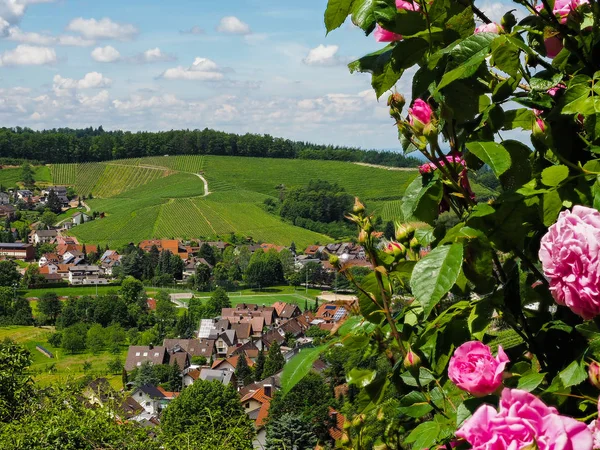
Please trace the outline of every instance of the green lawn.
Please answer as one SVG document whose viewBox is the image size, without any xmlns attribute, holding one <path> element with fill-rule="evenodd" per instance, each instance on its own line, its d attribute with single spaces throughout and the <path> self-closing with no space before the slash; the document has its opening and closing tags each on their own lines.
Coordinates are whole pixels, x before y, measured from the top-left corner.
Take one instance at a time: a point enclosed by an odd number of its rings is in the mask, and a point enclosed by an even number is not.
<svg viewBox="0 0 600 450">
<path fill-rule="evenodd" d="M 51 347 L 46 338 L 53 332 L 51 327 L 40 328 L 36 327 L 25 327 L 9 326 L 0 328 L 0 340 L 8 338 L 24 345 L 31 353 L 33 362 L 30 368 L 30 373 L 36 382 L 43 386 L 58 382 L 64 382 L 70 379 L 77 379 L 84 376 L 83 367 L 84 362 L 90 362 L 92 366 L 90 373 L 94 376 L 106 376 L 115 388 L 121 388 L 121 376 L 107 373 L 107 363 L 116 356 L 108 352 L 103 352 L 96 355 L 89 353 L 71 355 L 66 353 L 62 349 Z M 37 350 L 35 345 L 41 345 L 54 354 L 55 358 L 49 358 Z M 124 364 L 127 354 L 127 348 L 123 347 L 119 355 Z"/>
<path fill-rule="evenodd" d="M 35 297 L 39 298 L 47 292 L 53 292 L 60 296 L 73 296 L 96 295 L 96 288 L 99 295 L 108 294 L 106 293 L 119 291 L 120 287 L 118 286 L 98 286 L 97 288 L 94 286 L 86 286 L 82 287 L 71 287 L 49 288 L 22 290 L 18 291 L 19 295 L 28 298 Z"/>
</svg>

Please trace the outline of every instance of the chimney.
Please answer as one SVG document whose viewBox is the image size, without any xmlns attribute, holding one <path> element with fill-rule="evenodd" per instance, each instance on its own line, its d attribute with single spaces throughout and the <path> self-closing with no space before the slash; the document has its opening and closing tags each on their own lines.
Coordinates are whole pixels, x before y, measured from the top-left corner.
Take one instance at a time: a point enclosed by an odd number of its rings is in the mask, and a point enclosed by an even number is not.
<svg viewBox="0 0 600 450">
<path fill-rule="evenodd" d="M 332 411 L 330 414 L 330 416 L 334 425 L 334 428 L 337 428 L 337 420 L 338 412 L 336 411 Z"/>
<path fill-rule="evenodd" d="M 150 343 L 149 346 L 149 350 L 152 350 L 154 347 L 152 343 Z"/>
<path fill-rule="evenodd" d="M 269 397 L 270 399 L 272 396 L 272 385 L 270 384 L 265 384 L 263 387 L 265 396 Z"/>
</svg>

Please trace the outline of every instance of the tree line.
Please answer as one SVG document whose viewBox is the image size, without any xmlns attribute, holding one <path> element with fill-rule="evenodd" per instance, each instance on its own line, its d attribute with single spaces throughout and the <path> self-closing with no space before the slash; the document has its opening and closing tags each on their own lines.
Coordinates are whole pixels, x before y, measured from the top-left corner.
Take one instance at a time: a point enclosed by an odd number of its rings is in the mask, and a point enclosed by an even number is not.
<svg viewBox="0 0 600 450">
<path fill-rule="evenodd" d="M 48 163 L 96 162 L 117 159 L 170 155 L 219 155 L 280 158 L 350 161 L 401 167 L 415 167 L 419 160 L 389 151 L 367 150 L 329 145 L 320 145 L 275 137 L 268 135 L 248 134 L 240 135 L 207 129 L 199 130 L 175 130 L 160 132 L 152 132 L 104 131 L 101 126 L 97 128 L 75 129 L 65 128 L 37 131 L 27 128 L 0 128 L 0 153 L 4 158 L 16 160 L 27 159 Z"/>
</svg>

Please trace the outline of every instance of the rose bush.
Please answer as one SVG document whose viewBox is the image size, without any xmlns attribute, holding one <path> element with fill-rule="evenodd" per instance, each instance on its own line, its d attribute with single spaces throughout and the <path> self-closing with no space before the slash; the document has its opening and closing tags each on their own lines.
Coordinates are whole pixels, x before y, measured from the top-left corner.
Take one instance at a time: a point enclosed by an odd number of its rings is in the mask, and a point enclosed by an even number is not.
<svg viewBox="0 0 600 450">
<path fill-rule="evenodd" d="M 331 263 L 356 286 L 360 315 L 341 342 L 353 354 L 344 370 L 351 389 L 342 411 L 349 420 L 346 446 L 361 449 L 484 448 L 590 449 L 600 443 L 596 429 L 600 349 L 600 89 L 600 4 L 594 0 L 516 0 L 501 18 L 486 14 L 486 2 L 475 0 L 417 0 L 409 3 L 392 0 L 329 0 L 324 20 L 329 33 L 348 19 L 367 34 L 391 33 L 388 45 L 349 64 L 350 71 L 369 73 L 376 96 L 389 95 L 387 104 L 404 153 L 419 152 L 424 161 L 407 186 L 390 186 L 390 198 L 372 200 L 350 214 L 373 272 L 357 280 L 349 264 L 335 259 Z M 371 211 L 390 211 L 398 205 L 395 241 L 384 240 Z M 479 184 L 483 172 L 495 178 L 495 192 L 486 192 Z M 502 400 L 496 393 L 504 385 Z"/>
</svg>

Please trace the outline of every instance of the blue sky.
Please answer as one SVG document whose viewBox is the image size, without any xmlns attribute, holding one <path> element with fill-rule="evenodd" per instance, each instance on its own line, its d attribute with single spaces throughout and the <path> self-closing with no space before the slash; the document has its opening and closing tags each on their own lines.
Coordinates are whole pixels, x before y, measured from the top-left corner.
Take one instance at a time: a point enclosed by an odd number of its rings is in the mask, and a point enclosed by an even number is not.
<svg viewBox="0 0 600 450">
<path fill-rule="evenodd" d="M 349 73 L 345 64 L 354 58 L 377 49 L 381 45 L 348 23 L 327 37 L 322 23 L 326 0 L 305 0 L 301 2 L 278 0 L 195 0 L 121 0 L 0 0 L 0 116 L 3 126 L 24 126 L 35 128 L 102 126 L 106 129 L 157 130 L 206 127 L 239 133 L 254 132 L 313 142 L 376 148 L 398 148 L 396 133 L 387 115 L 384 99 L 378 103 L 371 90 L 368 75 Z M 399 91 L 409 91 L 407 79 L 398 86 Z"/>
</svg>

